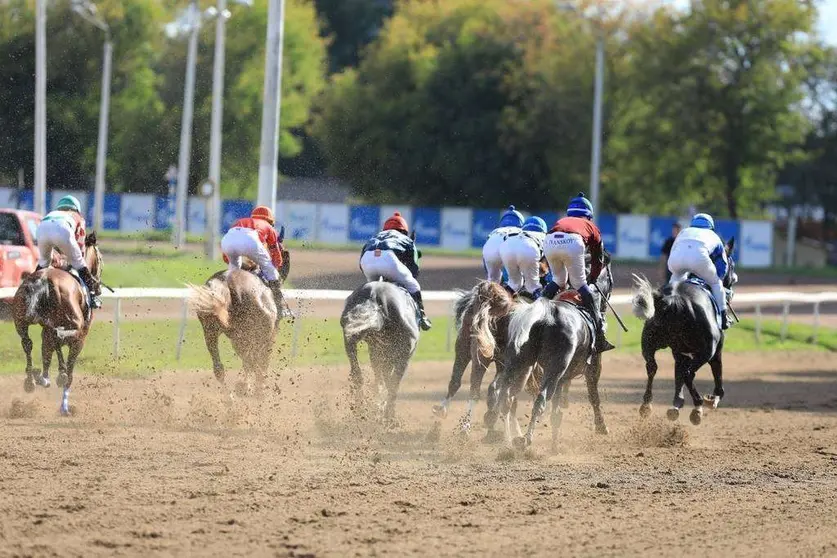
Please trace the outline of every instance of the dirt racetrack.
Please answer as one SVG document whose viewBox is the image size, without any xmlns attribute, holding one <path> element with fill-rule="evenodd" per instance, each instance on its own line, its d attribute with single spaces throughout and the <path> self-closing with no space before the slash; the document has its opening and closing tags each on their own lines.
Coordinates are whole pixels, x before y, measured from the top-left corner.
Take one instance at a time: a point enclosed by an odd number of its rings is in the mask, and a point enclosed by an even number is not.
<svg viewBox="0 0 837 558">
<path fill-rule="evenodd" d="M 453 434 L 465 394 L 461 393 L 434 441 L 430 408 L 440 397 L 449 376 L 449 363 L 414 363 L 403 383 L 398 412 L 401 425 L 391 429 L 353 419 L 345 404 L 347 367 L 286 369 L 270 379 L 264 399 L 236 398 L 229 406 L 209 373 L 183 372 L 132 380 L 79 375 L 73 390 L 74 417 L 58 418 L 56 387 L 24 395 L 21 376 L 0 378 L 0 556 L 190 555 L 211 556 L 363 556 L 371 555 L 566 556 L 712 555 L 721 556 L 837 556 L 837 393 L 833 355 L 824 352 L 726 356 L 726 400 L 698 426 L 670 423 L 663 417 L 673 394 L 669 361 L 663 361 L 656 386 L 656 405 L 651 419 L 640 421 L 637 411 L 645 376 L 639 357 L 606 354 L 602 405 L 611 434 L 596 436 L 583 384 L 573 386 L 559 454 L 548 452 L 548 426 L 539 427 L 535 451 L 521 456 L 480 442 L 481 427 L 465 442 Z M 699 390 L 710 386 L 708 371 L 700 372 Z"/>
</svg>

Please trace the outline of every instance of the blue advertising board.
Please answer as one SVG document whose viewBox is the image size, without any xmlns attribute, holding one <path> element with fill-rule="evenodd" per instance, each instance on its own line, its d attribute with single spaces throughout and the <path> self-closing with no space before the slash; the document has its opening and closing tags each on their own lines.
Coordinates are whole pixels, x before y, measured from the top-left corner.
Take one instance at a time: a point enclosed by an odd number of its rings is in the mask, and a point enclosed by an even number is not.
<svg viewBox="0 0 837 558">
<path fill-rule="evenodd" d="M 740 231 L 740 224 L 738 221 L 726 220 L 715 220 L 715 231 L 726 244 L 732 237 L 736 237 L 736 245 L 733 254 L 733 258 L 738 259 L 740 250 L 739 249 L 741 244 Z"/>
<path fill-rule="evenodd" d="M 155 207 L 154 228 L 158 230 L 163 230 L 171 228 L 174 217 L 174 199 L 167 196 L 155 196 Z"/>
<path fill-rule="evenodd" d="M 247 217 L 251 214 L 253 207 L 253 203 L 245 200 L 223 200 L 222 205 L 222 215 L 221 224 L 223 233 L 227 232 L 234 222 L 240 218 Z"/>
<path fill-rule="evenodd" d="M 351 206 L 349 216 L 350 220 L 349 225 L 349 240 L 355 242 L 363 242 L 376 235 L 379 231 L 379 224 L 380 210 L 378 206 Z"/>
<path fill-rule="evenodd" d="M 617 254 L 618 245 L 617 224 L 617 220 L 616 216 L 610 215 L 602 215 L 596 219 L 596 223 L 600 230 L 605 248 L 610 254 Z"/>
<path fill-rule="evenodd" d="M 416 234 L 416 242 L 425 245 L 438 246 L 441 242 L 441 211 L 437 208 L 415 208 L 413 212 L 413 229 Z"/>
<path fill-rule="evenodd" d="M 649 250 L 648 254 L 650 258 L 658 259 L 661 255 L 663 245 L 667 239 L 671 236 L 671 230 L 673 225 L 678 222 L 677 218 L 671 217 L 650 217 L 649 226 Z"/>
<path fill-rule="evenodd" d="M 488 236 L 498 225 L 500 212 L 495 210 L 475 209 L 472 213 L 472 223 L 471 232 L 472 240 L 471 245 L 475 248 L 482 248 Z"/>
<path fill-rule="evenodd" d="M 119 230 L 120 226 L 121 198 L 121 194 L 110 193 L 106 193 L 104 198 L 103 219 L 103 226 L 105 230 Z M 93 213 L 93 193 L 91 192 L 88 197 L 88 201 L 85 219 L 91 228 L 94 222 Z"/>
</svg>

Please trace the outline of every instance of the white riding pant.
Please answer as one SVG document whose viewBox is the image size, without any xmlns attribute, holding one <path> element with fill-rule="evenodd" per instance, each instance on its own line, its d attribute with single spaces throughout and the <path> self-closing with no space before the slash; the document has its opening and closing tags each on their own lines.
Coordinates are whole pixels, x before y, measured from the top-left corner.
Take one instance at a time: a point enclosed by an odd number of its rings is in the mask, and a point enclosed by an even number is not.
<svg viewBox="0 0 837 558">
<path fill-rule="evenodd" d="M 501 248 L 505 241 L 506 237 L 505 233 L 495 231 L 490 234 L 483 247 L 482 253 L 488 281 L 500 283 L 502 279 L 503 263 L 501 255 Z"/>
<path fill-rule="evenodd" d="M 86 267 L 82 252 L 75 237 L 75 226 L 72 221 L 63 219 L 50 219 L 41 221 L 37 230 L 38 247 L 40 252 L 39 266 L 47 267 L 51 264 L 53 250 L 57 248 L 67 259 L 69 264 L 73 269 L 78 270 Z"/>
<path fill-rule="evenodd" d="M 690 240 L 684 239 L 674 245 L 668 260 L 668 268 L 672 274 L 670 284 L 684 281 L 690 273 L 705 281 L 711 288 L 713 297 L 721 310 L 726 310 L 726 298 L 721 280 L 718 276 L 715 266 L 711 259 L 708 251 L 704 244 L 697 240 Z"/>
<path fill-rule="evenodd" d="M 368 281 L 376 281 L 382 277 L 407 289 L 410 294 L 414 294 L 420 291 L 420 285 L 410 272 L 408 268 L 399 260 L 395 253 L 390 250 L 369 250 L 362 255 L 360 262 L 361 269 Z"/>
<path fill-rule="evenodd" d="M 225 234 L 221 242 L 222 251 L 229 258 L 229 271 L 242 268 L 242 257 L 247 257 L 258 265 L 264 278 L 269 281 L 279 280 L 279 276 L 268 251 L 261 241 L 256 230 L 242 227 L 233 227 Z"/>
<path fill-rule="evenodd" d="M 549 264 L 555 282 L 563 289 L 567 288 L 567 283 L 577 290 L 587 285 L 585 259 L 586 249 L 583 238 L 579 234 L 559 232 L 547 233 L 544 245 L 544 254 Z"/>
<path fill-rule="evenodd" d="M 502 263 L 508 273 L 508 283 L 511 290 L 518 291 L 523 287 L 528 293 L 532 294 L 541 287 L 540 280 L 539 266 L 541 255 L 541 251 L 534 240 L 522 234 L 518 234 L 514 236 L 509 236 L 501 246 Z"/>
</svg>

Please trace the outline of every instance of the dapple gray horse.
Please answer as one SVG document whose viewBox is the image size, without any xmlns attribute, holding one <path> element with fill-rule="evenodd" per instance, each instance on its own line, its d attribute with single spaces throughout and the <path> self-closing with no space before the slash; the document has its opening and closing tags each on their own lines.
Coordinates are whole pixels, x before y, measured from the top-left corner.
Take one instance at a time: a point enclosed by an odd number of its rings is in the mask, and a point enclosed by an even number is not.
<svg viewBox="0 0 837 558">
<path fill-rule="evenodd" d="M 552 449 L 557 449 L 563 407 L 567 406 L 567 396 L 570 380 L 583 375 L 586 381 L 597 433 L 604 434 L 608 433 L 600 407 L 598 384 L 601 373 L 601 354 L 592 348 L 593 334 L 583 310 L 579 305 L 570 302 L 539 299 L 532 304 L 518 307 L 511 315 L 506 353 L 506 371 L 497 381 L 496 400 L 490 400 L 486 421 L 492 423 L 498 410 L 503 418 L 507 442 L 511 440 L 512 417 L 517 430 L 517 437 L 512 441 L 517 449 L 524 449 L 532 444 L 535 427 L 548 401 L 552 401 Z M 523 436 L 515 418 L 510 415 L 518 393 L 525 385 L 535 364 L 539 364 L 544 371 L 534 403 L 527 432 Z M 612 290 L 612 276 L 606 255 L 606 263 L 596 283 L 600 296 L 599 310 L 603 312 Z"/>
<path fill-rule="evenodd" d="M 347 298 L 341 318 L 346 353 L 350 363 L 350 377 L 354 412 L 361 412 L 363 404 L 362 375 L 358 359 L 358 343 L 366 341 L 380 396 L 386 394 L 386 398 L 379 403 L 385 419 L 394 419 L 395 403 L 400 382 L 415 351 L 419 337 L 416 305 L 408 293 L 397 285 L 383 281 L 374 281 L 365 284 L 356 290 Z"/>
</svg>

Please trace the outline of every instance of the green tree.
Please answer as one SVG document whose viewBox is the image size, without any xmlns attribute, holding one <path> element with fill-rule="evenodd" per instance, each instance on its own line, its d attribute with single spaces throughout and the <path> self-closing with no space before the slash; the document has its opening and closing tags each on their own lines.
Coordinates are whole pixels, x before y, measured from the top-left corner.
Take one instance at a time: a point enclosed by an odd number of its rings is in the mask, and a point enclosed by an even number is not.
<svg viewBox="0 0 837 558">
<path fill-rule="evenodd" d="M 651 20 L 637 24 L 630 33 L 630 74 L 626 81 L 629 91 L 623 105 L 614 115 L 614 133 L 608 148 L 606 187 L 609 202 L 621 209 L 676 211 L 692 204 L 736 218 L 761 211 L 761 204 L 773 197 L 776 173 L 800 153 L 793 147 L 801 145 L 807 130 L 806 120 L 799 108 L 805 69 L 802 61 L 814 47 L 809 38 L 816 16 L 814 8 L 794 0 L 705 0 L 693 3 L 689 13 L 659 10 Z"/>
<path fill-rule="evenodd" d="M 351 182 L 358 193 L 368 199 L 408 201 L 418 203 L 495 207 L 513 202 L 538 207 L 565 203 L 570 191 L 578 188 L 585 164 L 576 154 L 589 151 L 589 117 L 591 106 L 592 77 L 585 60 L 592 62 L 593 52 L 589 26 L 580 25 L 572 14 L 557 11 L 551 1 L 509 2 L 502 0 L 452 0 L 444 2 L 408 1 L 401 4 L 357 69 L 350 69 L 335 77 L 321 104 L 321 112 L 313 131 L 324 147 L 332 173 Z"/>
</svg>

